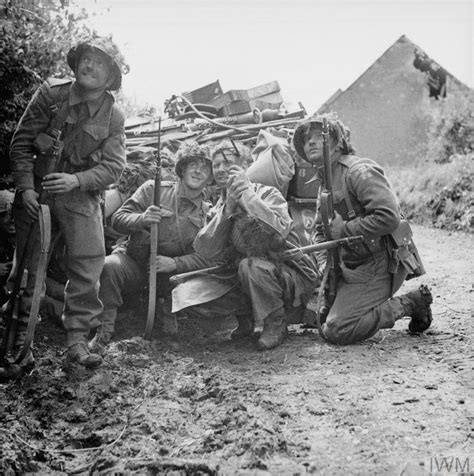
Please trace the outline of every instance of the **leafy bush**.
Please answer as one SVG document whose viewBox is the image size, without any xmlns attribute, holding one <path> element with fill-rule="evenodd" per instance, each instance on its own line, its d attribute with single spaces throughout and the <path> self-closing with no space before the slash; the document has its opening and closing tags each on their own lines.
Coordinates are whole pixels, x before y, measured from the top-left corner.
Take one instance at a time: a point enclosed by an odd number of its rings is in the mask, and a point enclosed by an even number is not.
<svg viewBox="0 0 474 476">
<path fill-rule="evenodd" d="M 474 232 L 474 195 L 473 191 L 474 173 L 474 153 L 453 155 L 450 162 L 438 163 L 427 161 L 401 168 L 387 169 L 387 174 L 395 189 L 400 200 L 403 212 L 408 219 L 421 224 L 430 225 L 440 228 L 470 232 Z"/>
<path fill-rule="evenodd" d="M 468 154 L 474 152 L 474 91 L 466 89 L 453 90 L 445 99 L 437 101 L 433 100 L 431 104 L 429 120 L 428 145 L 428 157 L 435 162 L 440 163 L 449 162 L 455 154 Z"/>
<path fill-rule="evenodd" d="M 0 21 L 0 174 L 3 175 L 9 172 L 8 155 L 10 141 L 17 124 L 25 108 L 38 86 L 49 76 L 66 77 L 71 74 L 65 60 L 65 55 L 71 45 L 94 34 L 86 23 L 88 16 L 84 9 L 78 14 L 73 13 L 61 3 L 52 0 L 48 2 L 28 2 L 28 9 L 9 2 L 3 8 L 3 14 Z"/>
</svg>

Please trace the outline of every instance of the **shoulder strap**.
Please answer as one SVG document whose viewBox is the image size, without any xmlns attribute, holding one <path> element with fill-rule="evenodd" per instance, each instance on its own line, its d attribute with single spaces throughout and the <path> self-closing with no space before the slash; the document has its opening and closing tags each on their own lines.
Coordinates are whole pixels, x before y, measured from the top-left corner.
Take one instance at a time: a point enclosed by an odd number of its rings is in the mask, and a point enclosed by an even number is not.
<svg viewBox="0 0 474 476">
<path fill-rule="evenodd" d="M 350 167 L 356 163 L 359 158 L 355 156 L 349 155 L 344 155 L 340 157 L 339 162 L 343 165 L 342 172 L 342 191 L 348 214 L 349 219 L 352 219 L 356 217 L 356 213 L 352 204 L 347 186 L 347 173 Z"/>
<path fill-rule="evenodd" d="M 50 121 L 49 128 L 55 137 L 57 131 L 63 131 L 65 122 L 69 113 L 68 104 L 69 106 L 70 88 L 73 81 L 67 80 L 63 80 L 55 78 L 50 78 L 46 81 L 50 88 L 52 100 L 52 104 L 50 106 Z"/>
</svg>

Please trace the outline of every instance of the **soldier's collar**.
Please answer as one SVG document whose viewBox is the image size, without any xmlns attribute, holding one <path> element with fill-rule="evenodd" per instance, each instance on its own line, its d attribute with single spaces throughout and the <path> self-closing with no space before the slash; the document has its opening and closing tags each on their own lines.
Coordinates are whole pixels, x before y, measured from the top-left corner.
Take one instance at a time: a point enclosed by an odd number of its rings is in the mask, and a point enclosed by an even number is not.
<svg viewBox="0 0 474 476">
<path fill-rule="evenodd" d="M 87 106 L 91 117 L 95 115 L 100 108 L 104 100 L 104 95 L 102 95 L 98 98 L 91 100 L 86 100 L 81 94 L 76 82 L 75 81 L 71 87 L 70 94 L 69 103 L 70 107 L 84 102 Z"/>
<path fill-rule="evenodd" d="M 184 199 L 189 201 L 193 203 L 196 207 L 200 206 L 203 200 L 204 196 L 204 191 L 202 190 L 200 194 L 195 198 L 190 198 L 186 196 L 185 192 L 181 183 L 181 181 L 180 181 L 176 184 L 176 188 L 177 192 L 176 194 L 179 199 Z"/>
</svg>

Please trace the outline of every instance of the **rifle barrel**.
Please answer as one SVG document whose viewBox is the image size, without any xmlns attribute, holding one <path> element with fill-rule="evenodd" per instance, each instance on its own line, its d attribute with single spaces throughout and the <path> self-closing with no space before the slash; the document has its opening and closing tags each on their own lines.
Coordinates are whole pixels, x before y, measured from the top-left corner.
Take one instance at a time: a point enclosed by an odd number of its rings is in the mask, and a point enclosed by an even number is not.
<svg viewBox="0 0 474 476">
<path fill-rule="evenodd" d="M 290 257 L 298 253 L 308 254 L 309 253 L 327 250 L 336 248 L 339 246 L 352 244 L 363 241 L 364 239 L 362 235 L 356 236 L 343 238 L 319 243 L 302 247 L 288 250 L 283 252 L 284 256 Z"/>
</svg>

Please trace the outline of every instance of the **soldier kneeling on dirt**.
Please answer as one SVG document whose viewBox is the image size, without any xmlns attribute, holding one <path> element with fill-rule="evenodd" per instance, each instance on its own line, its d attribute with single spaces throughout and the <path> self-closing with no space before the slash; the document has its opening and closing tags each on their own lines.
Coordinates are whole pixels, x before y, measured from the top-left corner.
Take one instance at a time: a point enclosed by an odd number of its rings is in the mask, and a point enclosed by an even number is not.
<svg viewBox="0 0 474 476">
<path fill-rule="evenodd" d="M 409 331 L 417 333 L 425 331 L 431 325 L 432 317 L 430 306 L 432 299 L 429 289 L 425 286 L 397 297 L 392 297 L 406 279 L 424 274 L 424 270 L 416 249 L 411 238 L 411 230 L 407 222 L 402 219 L 398 200 L 381 167 L 372 160 L 357 157 L 350 143 L 348 129 L 339 121 L 329 116 L 316 116 L 302 122 L 296 129 L 293 140 L 295 149 L 303 159 L 318 167 L 321 181 L 325 187 L 323 140 L 323 123 L 327 120 L 334 196 L 335 217 L 330 223 L 331 239 L 363 235 L 364 242 L 342 247 L 340 256 L 342 260 L 336 286 L 337 292 L 322 329 L 324 336 L 330 341 L 337 344 L 351 344 L 373 336 L 380 328 L 393 328 L 395 321 L 410 315 Z M 317 242 L 325 241 L 327 238 L 320 213 L 317 223 Z M 325 261 L 325 252 L 317 254 L 323 272 Z"/>
<path fill-rule="evenodd" d="M 163 333 L 170 335 L 176 334 L 178 329 L 175 316 L 171 314 L 170 285 L 169 278 L 173 274 L 187 272 L 204 267 L 209 264 L 195 253 L 192 246 L 195 236 L 205 223 L 210 204 L 204 200 L 204 188 L 212 182 L 212 171 L 208 148 L 193 142 L 189 143 L 184 142 L 179 148 L 175 157 L 176 162 L 175 169 L 179 182 L 161 182 L 161 207 L 153 206 L 154 190 L 154 180 L 149 180 L 139 187 L 136 191 L 114 214 L 111 221 L 114 229 L 121 234 L 129 235 L 129 239 L 106 257 L 104 268 L 100 280 L 100 297 L 105 307 L 100 317 L 101 325 L 89 345 L 90 351 L 103 354 L 114 333 L 117 310 L 123 303 L 122 293 L 140 291 L 147 283 L 150 253 L 150 224 L 159 223 L 157 269 L 157 295 L 164 298 L 163 311 L 157 318 Z"/>
<path fill-rule="evenodd" d="M 221 191 L 220 198 L 212 210 L 213 218 L 199 233 L 194 244 L 195 249 L 200 255 L 216 264 L 224 263 L 223 270 L 211 275 L 206 271 L 179 284 L 173 292 L 173 312 L 183 309 L 185 314 L 191 317 L 211 316 L 220 317 L 234 315 L 239 325 L 230 335 L 233 340 L 252 335 L 254 331 L 263 329 L 258 341 L 258 348 L 262 350 L 274 348 L 283 342 L 287 334 L 287 316 L 297 308 L 303 312 L 317 280 L 316 264 L 307 254 L 286 262 L 279 253 L 286 249 L 300 246 L 300 241 L 289 214 L 287 202 L 281 193 L 274 187 L 251 182 L 246 173 L 250 160 L 250 150 L 242 144 L 225 139 L 212 150 L 211 156 L 214 178 Z"/>
</svg>

